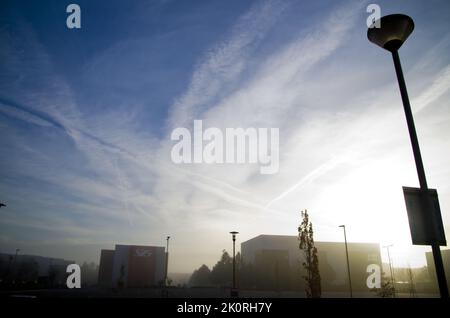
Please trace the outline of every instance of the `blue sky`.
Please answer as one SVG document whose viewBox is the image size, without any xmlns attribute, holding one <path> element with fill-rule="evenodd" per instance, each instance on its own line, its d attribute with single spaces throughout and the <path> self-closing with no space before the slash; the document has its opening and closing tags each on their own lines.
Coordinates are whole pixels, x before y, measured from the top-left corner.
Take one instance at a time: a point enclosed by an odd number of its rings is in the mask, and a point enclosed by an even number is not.
<svg viewBox="0 0 450 318">
<path fill-rule="evenodd" d="M 300 209 L 309 209 L 316 230 L 317 240 L 343 240 L 338 224 L 347 223 L 349 240 L 394 243 L 394 262 L 419 266 L 424 263 L 423 247 L 412 247 L 401 186 L 419 186 L 391 58 L 387 53 L 368 42 L 366 36 L 367 1 L 162 1 L 77 1 L 81 8 L 81 30 L 69 29 L 65 26 L 67 1 L 2 1 L 0 13 L 0 196 L 0 200 L 9 206 L 0 210 L 0 250 L 7 253 L 19 248 L 24 252 L 84 261 L 98 261 L 100 249 L 119 243 L 163 245 L 167 234 L 173 236 L 171 264 L 172 271 L 190 271 L 203 263 L 211 265 L 230 244 L 229 230 L 238 230 L 242 241 L 260 234 L 296 234 Z M 436 1 L 378 1 L 383 15 L 401 12 L 413 17 L 417 28 L 400 52 L 410 95 L 430 186 L 438 189 L 447 235 L 450 223 L 450 168 L 450 111 L 449 2 Z M 201 119 L 209 127 L 275 127 L 280 129 L 280 172 L 274 175 L 260 175 L 258 165 L 174 165 L 170 159 L 170 132 L 177 127 L 192 127 L 193 119 Z"/>
</svg>

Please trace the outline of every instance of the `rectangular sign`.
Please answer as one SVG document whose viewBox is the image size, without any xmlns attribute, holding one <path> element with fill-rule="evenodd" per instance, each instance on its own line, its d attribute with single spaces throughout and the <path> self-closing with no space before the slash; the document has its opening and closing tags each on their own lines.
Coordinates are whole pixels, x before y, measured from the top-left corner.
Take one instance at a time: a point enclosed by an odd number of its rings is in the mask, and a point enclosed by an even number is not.
<svg viewBox="0 0 450 318">
<path fill-rule="evenodd" d="M 427 208 L 427 193 L 425 193 L 419 188 L 403 187 L 403 189 L 408 216 L 412 241 L 414 245 L 432 245 L 433 242 L 437 242 L 441 246 L 446 246 L 446 239 L 441 214 L 438 197 L 436 189 L 428 189 L 429 200 L 431 200 L 431 208 Z"/>
</svg>

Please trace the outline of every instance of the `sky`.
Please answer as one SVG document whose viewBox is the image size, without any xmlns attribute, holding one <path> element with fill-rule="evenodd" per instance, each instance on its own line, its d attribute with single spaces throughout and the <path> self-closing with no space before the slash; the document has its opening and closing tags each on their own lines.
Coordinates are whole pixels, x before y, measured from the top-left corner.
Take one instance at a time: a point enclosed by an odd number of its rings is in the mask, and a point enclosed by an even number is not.
<svg viewBox="0 0 450 318">
<path fill-rule="evenodd" d="M 115 244 L 164 245 L 171 235 L 169 272 L 190 272 L 204 263 L 211 267 L 219 258 L 223 249 L 232 251 L 231 230 L 239 231 L 237 244 L 260 234 L 296 235 L 301 210 L 308 209 L 318 241 L 343 241 L 342 224 L 346 224 L 348 241 L 394 244 L 390 252 L 395 266 L 425 266 L 424 246 L 412 246 L 402 186 L 419 186 L 391 55 L 367 41 L 367 1 L 234 0 L 76 1 L 3 1 L 0 6 L 0 201 L 8 205 L 0 209 L 0 252 L 44 255 L 72 260 L 99 262 L 100 250 L 113 248 Z M 450 82 L 450 2 L 443 0 L 425 1 L 377 1 L 383 15 L 402 12 L 414 18 L 415 30 L 399 52 L 410 96 L 429 186 L 438 190 L 445 229 L 450 234 Z M 171 132 L 179 126 L 192 130 L 194 120 L 202 120 L 205 128 L 262 127 L 279 129 L 279 172 L 261 175 L 258 164 L 175 164 L 171 159 Z M 81 29 L 68 29 L 66 7 L 73 2 L 81 7 Z"/>
</svg>

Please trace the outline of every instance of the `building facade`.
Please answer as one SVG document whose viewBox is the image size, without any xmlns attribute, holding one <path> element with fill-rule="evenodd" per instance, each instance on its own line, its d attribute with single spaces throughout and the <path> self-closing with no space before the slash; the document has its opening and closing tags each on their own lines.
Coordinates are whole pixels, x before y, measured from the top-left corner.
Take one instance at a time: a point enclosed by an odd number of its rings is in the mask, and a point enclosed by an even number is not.
<svg viewBox="0 0 450 318">
<path fill-rule="evenodd" d="M 57 258 L 46 257 L 35 255 L 22 255 L 6 254 L 0 253 L 0 283 L 5 283 L 14 281 L 16 282 L 32 283 L 33 288 L 38 285 L 43 288 L 62 286 L 65 286 L 67 274 L 66 269 L 69 264 L 75 263 L 74 261 Z"/>
<path fill-rule="evenodd" d="M 165 278 L 166 258 L 165 247 L 128 245 L 116 245 L 114 250 L 101 250 L 99 273 L 99 284 L 107 287 L 130 288 L 138 288 L 155 286 L 161 284 Z"/>
<path fill-rule="evenodd" d="M 299 277 L 302 277 L 304 257 L 302 252 L 299 248 L 299 242 L 296 236 L 268 235 L 260 235 L 241 244 L 242 261 L 246 264 L 252 264 L 256 271 L 262 271 L 267 281 L 273 275 L 273 281 L 285 285 L 288 281 L 292 282 Z M 348 279 L 347 264 L 345 246 L 344 242 L 314 242 L 318 252 L 319 266 L 323 290 L 347 290 L 349 286 Z M 352 283 L 353 290 L 367 290 L 366 280 L 370 273 L 366 272 L 369 264 L 377 264 L 381 267 L 381 257 L 379 244 L 373 243 L 348 243 L 349 260 Z M 291 273 L 290 276 L 286 273 Z"/>
</svg>

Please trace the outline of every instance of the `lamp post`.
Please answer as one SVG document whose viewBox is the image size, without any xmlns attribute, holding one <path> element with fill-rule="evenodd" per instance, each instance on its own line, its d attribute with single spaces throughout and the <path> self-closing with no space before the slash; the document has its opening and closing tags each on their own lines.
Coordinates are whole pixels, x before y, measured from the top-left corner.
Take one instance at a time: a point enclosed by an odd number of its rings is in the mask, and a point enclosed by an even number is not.
<svg viewBox="0 0 450 318">
<path fill-rule="evenodd" d="M 232 235 L 233 247 L 233 283 L 231 293 L 231 297 L 237 297 L 238 295 L 238 293 L 236 289 L 236 275 L 235 256 L 235 247 L 236 235 L 240 233 L 236 231 L 233 231 L 229 233 Z"/>
<path fill-rule="evenodd" d="M 346 235 L 346 229 L 345 225 L 340 225 L 339 227 L 343 228 L 344 233 L 345 247 L 346 252 L 347 268 L 349 285 L 350 295 L 351 299 L 353 297 L 352 286 L 351 277 L 350 266 L 348 250 L 348 247 Z"/>
<path fill-rule="evenodd" d="M 167 286 L 168 272 L 168 268 L 169 252 L 169 242 L 170 236 L 167 236 L 166 241 L 166 261 L 165 276 L 164 283 L 165 281 L 165 286 Z"/>
<path fill-rule="evenodd" d="M 368 29 L 367 34 L 369 41 L 387 50 L 392 53 L 393 60 L 403 104 L 411 142 L 418 176 L 420 184 L 420 189 L 425 199 L 425 203 L 428 211 L 432 213 L 433 207 L 429 196 L 427 183 L 414 122 L 408 95 L 399 57 L 398 50 L 406 40 L 412 32 L 414 28 L 414 23 L 411 17 L 401 14 L 393 14 L 382 17 L 379 21 L 375 21 L 373 25 Z M 448 298 L 449 294 L 445 274 L 442 258 L 438 241 L 435 239 L 431 244 L 441 298 Z M 380 28 L 374 27 L 379 23 Z"/>
<path fill-rule="evenodd" d="M 383 246 L 387 251 L 389 264 L 391 280 L 393 287 L 393 294 L 394 298 L 396 296 L 395 283 L 394 270 L 392 264 L 391 258 L 390 256 L 390 252 L 389 248 L 393 246 L 393 244 L 385 246 Z"/>
</svg>

